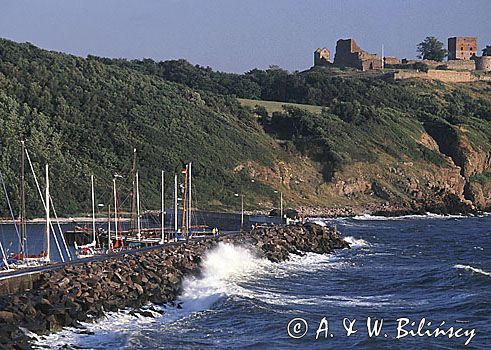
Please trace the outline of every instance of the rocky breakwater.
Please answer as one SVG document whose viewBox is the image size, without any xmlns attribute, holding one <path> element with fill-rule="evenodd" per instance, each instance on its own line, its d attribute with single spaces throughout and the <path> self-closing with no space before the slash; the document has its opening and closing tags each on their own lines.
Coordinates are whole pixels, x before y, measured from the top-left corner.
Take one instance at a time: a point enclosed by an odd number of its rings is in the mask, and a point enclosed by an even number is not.
<svg viewBox="0 0 491 350">
<path fill-rule="evenodd" d="M 79 326 L 79 322 L 95 320 L 106 311 L 113 311 L 130 307 L 140 313 L 147 313 L 139 308 L 149 302 L 157 304 L 174 303 L 181 291 L 181 283 L 185 275 L 199 275 L 201 259 L 207 251 L 222 242 L 254 247 L 265 257 L 274 262 L 284 261 L 292 254 L 303 254 L 304 252 L 331 253 L 336 249 L 349 248 L 349 244 L 343 240 L 335 229 L 312 224 L 304 226 L 280 226 L 264 228 L 238 234 L 211 238 L 170 246 L 161 246 L 149 251 L 134 252 L 116 257 L 108 257 L 102 260 L 64 267 L 53 271 L 43 272 L 33 289 L 0 298 L 0 349 L 26 349 L 31 348 L 29 333 L 44 334 L 58 330 L 66 326 Z"/>
</svg>

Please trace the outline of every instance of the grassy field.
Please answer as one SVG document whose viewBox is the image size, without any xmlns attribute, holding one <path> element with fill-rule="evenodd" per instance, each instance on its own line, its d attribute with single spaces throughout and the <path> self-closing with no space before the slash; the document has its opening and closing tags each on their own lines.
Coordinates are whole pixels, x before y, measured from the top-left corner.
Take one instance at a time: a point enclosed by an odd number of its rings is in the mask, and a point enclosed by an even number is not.
<svg viewBox="0 0 491 350">
<path fill-rule="evenodd" d="M 247 99 L 238 98 L 239 102 L 244 106 L 253 108 L 259 105 L 265 107 L 268 113 L 277 112 L 283 110 L 283 106 L 288 106 L 306 110 L 311 113 L 320 113 L 323 107 L 321 106 L 310 105 L 280 102 L 272 101 L 257 100 Z"/>
</svg>

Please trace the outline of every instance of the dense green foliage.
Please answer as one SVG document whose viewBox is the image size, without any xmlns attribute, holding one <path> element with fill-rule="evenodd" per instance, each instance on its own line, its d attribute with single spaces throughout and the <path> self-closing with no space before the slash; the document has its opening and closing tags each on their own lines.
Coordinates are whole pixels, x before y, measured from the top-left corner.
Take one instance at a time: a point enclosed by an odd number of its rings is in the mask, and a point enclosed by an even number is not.
<svg viewBox="0 0 491 350">
<path fill-rule="evenodd" d="M 431 36 L 425 38 L 422 42 L 417 45 L 417 51 L 419 54 L 419 58 L 430 60 L 439 61 L 441 62 L 447 55 L 447 51 L 444 47 L 444 44 L 435 37 Z"/>
<path fill-rule="evenodd" d="M 196 90 L 208 91 L 220 94 L 235 95 L 239 97 L 250 98 L 261 98 L 261 87 L 251 79 L 238 74 L 218 72 L 214 71 L 209 67 L 193 66 L 184 59 L 156 62 L 151 59 L 137 60 L 116 59 L 102 58 L 88 55 L 88 59 L 92 61 L 97 61 L 106 64 L 139 71 L 143 73 L 163 78 L 167 80 L 182 84 Z"/>
<path fill-rule="evenodd" d="M 166 82 L 159 78 L 68 55 L 41 50 L 29 44 L 18 44 L 4 40 L 0 40 L 0 164 L 13 200 L 17 203 L 19 196 L 19 174 L 20 140 L 24 138 L 31 153 L 37 174 L 42 180 L 44 165 L 47 161 L 51 167 L 53 195 L 61 214 L 74 213 L 89 209 L 89 175 L 95 173 L 99 203 L 110 203 L 112 176 L 116 173 L 126 176 L 120 181 L 122 201 L 127 195 L 130 187 L 128 178 L 134 146 L 138 151 L 138 160 L 144 200 L 148 209 L 159 208 L 160 170 L 165 170 L 168 185 L 172 183 L 173 174 L 179 171 L 184 162 L 193 161 L 197 198 L 202 206 L 213 199 L 229 202 L 234 201 L 232 194 L 242 189 L 251 196 L 266 190 L 261 184 L 249 181 L 245 175 L 232 173 L 232 169 L 240 162 L 249 159 L 268 165 L 272 152 L 265 136 L 259 132 L 250 112 L 241 107 L 235 99 L 210 93 L 199 94 L 182 85 Z M 28 200 L 29 212 L 40 212 L 40 203 L 29 174 Z M 171 198 L 171 185 L 166 187 Z M 1 207 L 6 208 L 2 195 Z"/>
<path fill-rule="evenodd" d="M 475 99 L 462 90 L 455 93 L 450 91 L 445 92 L 444 85 L 439 83 L 428 83 L 411 81 L 391 82 L 380 79 L 354 77 L 332 76 L 322 69 L 313 69 L 303 72 L 290 72 L 274 66 L 266 70 L 255 69 L 241 75 L 237 74 L 217 72 L 208 67 L 193 66 L 185 60 L 157 62 L 150 59 L 129 61 L 121 59 L 110 59 L 91 56 L 90 59 L 156 76 L 185 85 L 197 90 L 230 95 L 242 98 L 305 104 L 330 107 L 333 113 L 350 118 L 365 120 L 367 106 L 388 107 L 410 112 L 414 114 L 417 109 L 439 117 L 452 118 L 466 118 L 471 116 L 491 118 L 491 100 L 485 96 Z M 445 95 L 443 100 L 431 96 L 435 89 L 442 89 Z"/>
</svg>

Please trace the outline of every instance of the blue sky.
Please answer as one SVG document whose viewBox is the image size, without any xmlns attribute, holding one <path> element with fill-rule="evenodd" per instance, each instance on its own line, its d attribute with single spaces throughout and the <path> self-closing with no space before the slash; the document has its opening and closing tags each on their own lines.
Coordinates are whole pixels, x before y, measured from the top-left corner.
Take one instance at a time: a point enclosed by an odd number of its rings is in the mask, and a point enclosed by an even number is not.
<svg viewBox="0 0 491 350">
<path fill-rule="evenodd" d="M 149 57 L 158 60 L 184 58 L 195 64 L 210 66 L 221 71 L 242 72 L 255 68 L 265 68 L 274 64 L 290 70 L 302 70 L 312 66 L 312 53 L 315 48 L 325 46 L 334 54 L 336 39 L 353 37 L 363 49 L 373 53 L 380 53 L 383 44 L 387 55 L 412 58 L 416 56 L 416 45 L 430 34 L 445 42 L 449 36 L 477 36 L 480 49 L 491 44 L 491 0 L 302 0 L 239 0 L 142 0 L 136 1 L 114 0 L 85 0 L 81 1 L 63 0 L 0 0 L 0 36 L 19 42 L 28 41 L 43 48 L 85 56 L 89 54 L 112 57 L 140 58 Z"/>
</svg>

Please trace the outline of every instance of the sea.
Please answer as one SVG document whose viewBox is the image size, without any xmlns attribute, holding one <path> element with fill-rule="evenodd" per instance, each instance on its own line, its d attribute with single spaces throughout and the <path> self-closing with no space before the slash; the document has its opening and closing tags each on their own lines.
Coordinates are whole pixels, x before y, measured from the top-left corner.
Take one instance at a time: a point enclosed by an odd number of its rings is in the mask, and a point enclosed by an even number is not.
<svg viewBox="0 0 491 350">
<path fill-rule="evenodd" d="M 86 323 L 80 328 L 68 328 L 48 336 L 38 337 L 34 344 L 37 349 L 325 349 L 491 349 L 491 214 L 472 217 L 428 215 L 424 216 L 409 216 L 394 218 L 363 216 L 339 219 L 314 219 L 319 224 L 336 226 L 352 247 L 329 255 L 308 253 L 303 256 L 293 256 L 287 262 L 273 263 L 262 258 L 250 247 L 222 244 L 207 253 L 202 262 L 202 275 L 185 279 L 177 306 L 151 304 L 144 307 L 154 316 L 143 316 L 128 310 L 109 313 L 102 319 Z"/>
</svg>

